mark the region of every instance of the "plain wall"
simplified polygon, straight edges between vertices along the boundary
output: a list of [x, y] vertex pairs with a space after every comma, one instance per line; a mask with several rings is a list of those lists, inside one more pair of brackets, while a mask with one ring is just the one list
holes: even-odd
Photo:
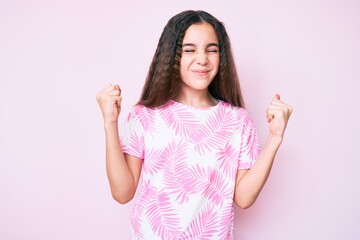
[[266, 141], [267, 129], [265, 110], [275, 93], [280, 93], [282, 99], [295, 108], [269, 179], [255, 205], [246, 210], [236, 209], [235, 239], [246, 240], [274, 239], [278, 240], [317, 239], [336, 240], [340, 239], [353, 240], [360, 239], [360, 173], [359, 109], [360, 71], [360, 1], [285, 0], [227, 1], [72, 1], [0, 0], [0, 240], [29, 239], [43, 240], [84, 239], [129, 239], [129, 210], [133, 203], [122, 206], [112, 199], [106, 177], [104, 135], [101, 114], [95, 99], [96, 92], [109, 82], [121, 84], [123, 96], [121, 127], [125, 115], [137, 101], [161, 32], [170, 17], [185, 9], [206, 10], [224, 22], [232, 41], [233, 50], [248, 111], [256, 122], [262, 145]]

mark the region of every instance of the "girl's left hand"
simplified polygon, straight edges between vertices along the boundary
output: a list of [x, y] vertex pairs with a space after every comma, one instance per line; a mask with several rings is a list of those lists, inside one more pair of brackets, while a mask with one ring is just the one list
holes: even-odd
[[283, 137], [287, 124], [293, 110], [293, 108], [289, 105], [285, 104], [284, 102], [280, 101], [280, 96], [279, 94], [275, 94], [275, 95], [267, 109], [266, 113], [267, 113], [266, 117], [269, 124], [269, 131], [271, 135], [276, 136]]

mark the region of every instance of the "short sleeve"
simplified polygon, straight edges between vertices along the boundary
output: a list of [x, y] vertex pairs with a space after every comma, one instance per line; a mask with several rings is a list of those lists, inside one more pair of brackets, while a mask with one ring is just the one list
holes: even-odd
[[128, 115], [125, 121], [124, 127], [121, 131], [121, 133], [120, 140], [123, 152], [129, 155], [134, 156], [141, 159], [144, 159], [144, 128], [141, 121], [141, 117], [140, 112], [133, 109]]
[[259, 155], [260, 151], [260, 146], [257, 132], [255, 124], [247, 112], [244, 113], [243, 126], [241, 132], [241, 141], [240, 152], [238, 162], [238, 170], [249, 169], [253, 166]]

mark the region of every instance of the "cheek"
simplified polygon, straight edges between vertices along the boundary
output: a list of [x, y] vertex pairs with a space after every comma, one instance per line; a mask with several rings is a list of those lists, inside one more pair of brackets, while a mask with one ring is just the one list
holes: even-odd
[[186, 66], [184, 61], [180, 61], [179, 70], [180, 76], [183, 80], [183, 78], [186, 72]]
[[211, 61], [211, 62], [214, 66], [218, 67], [220, 63], [220, 57], [217, 53], [216, 55], [212, 55], [208, 56], [209, 61]]
[[180, 68], [181, 66], [186, 67], [191, 61], [191, 59], [190, 58], [185, 56], [186, 57], [183, 56], [180, 61]]
[[186, 58], [182, 58], [180, 61], [180, 67], [179, 65], [180, 69], [180, 72], [185, 71], [188, 69], [191, 63], [191, 62], [190, 60]]
[[217, 64], [218, 67], [220, 64], [220, 56], [218, 55], [215, 60]]
[[215, 58], [212, 62], [213, 62], [214, 68], [218, 71], [220, 66], [220, 62], [219, 58]]

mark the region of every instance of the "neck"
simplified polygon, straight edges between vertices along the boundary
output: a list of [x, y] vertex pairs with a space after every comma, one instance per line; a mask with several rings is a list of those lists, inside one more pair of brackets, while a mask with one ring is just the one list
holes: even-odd
[[206, 91], [186, 93], [184, 92], [180, 92], [179, 96], [175, 99], [176, 101], [189, 106], [201, 108], [211, 107], [216, 105], [217, 104], [217, 100], [210, 94], [208, 90], [206, 90]]

